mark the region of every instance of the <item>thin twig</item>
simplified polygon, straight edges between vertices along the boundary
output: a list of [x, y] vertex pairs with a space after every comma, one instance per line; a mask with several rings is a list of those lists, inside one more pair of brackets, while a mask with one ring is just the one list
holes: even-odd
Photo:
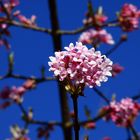
[[49, 126], [48, 125], [62, 126], [62, 123], [54, 121], [49, 121], [49, 122], [37, 120], [31, 119], [28, 118], [28, 115], [24, 107], [20, 102], [18, 105], [20, 109], [24, 116], [24, 119], [22, 119], [26, 122], [24, 123], [29, 125], [30, 124], [43, 125]]
[[108, 104], [110, 104], [110, 101], [101, 91], [94, 87], [93, 89], [104, 101]]
[[135, 140], [140, 140], [138, 135], [134, 127], [132, 126], [134, 125], [130, 125], [130, 127], [129, 127], [134, 136]]
[[115, 44], [113, 48], [112, 48], [104, 54], [107, 56], [109, 56], [110, 55], [118, 49], [120, 45], [124, 42], [121, 38], [118, 42], [118, 43]]
[[132, 97], [133, 100], [138, 100], [140, 97], [140, 93]]
[[[33, 25], [30, 25], [19, 22], [15, 20], [6, 20], [4, 21], [0, 21], [0, 23], [5, 23], [9, 25], [16, 26], [14, 27], [19, 27], [32, 30], [45, 33], [52, 34], [53, 34], [53, 31], [50, 29], [45, 28]], [[83, 26], [76, 29], [70, 30], [59, 30], [61, 29], [56, 30], [56, 34], [63, 35], [75, 35], [83, 32], [84, 31], [85, 31], [91, 28], [94, 28], [93, 25], [86, 25], [88, 26]], [[111, 23], [107, 23], [101, 26], [100, 27], [100, 28], [107, 27], [111, 27]]]
[[105, 112], [98, 115], [92, 119], [91, 120], [87, 120], [79, 122], [79, 125], [84, 125], [91, 122], [96, 122], [103, 118], [104, 117], [108, 114], [110, 113], [110, 109], [109, 111], [105, 111]]
[[40, 83], [48, 81], [56, 80], [56, 78], [54, 77], [48, 77], [38, 78], [34, 76], [27, 76], [15, 74], [9, 74], [11, 75], [7, 74], [5, 76], [1, 76], [0, 79], [1, 80], [3, 80], [9, 78], [18, 79], [23, 80], [27, 80], [32, 79], [30, 80], [35, 80], [37, 84]]
[[128, 136], [127, 140], [131, 140], [131, 137], [130, 128], [126, 128], [127, 138]]

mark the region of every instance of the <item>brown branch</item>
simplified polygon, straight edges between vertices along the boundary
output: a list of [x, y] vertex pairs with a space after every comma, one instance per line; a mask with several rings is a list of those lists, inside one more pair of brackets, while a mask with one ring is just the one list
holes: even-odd
[[126, 35], [122, 35], [122, 36], [119, 41], [115, 44], [113, 48], [112, 48], [104, 54], [107, 56], [109, 56], [110, 55], [117, 50], [120, 46], [121, 44], [122, 46], [122, 42], [123, 43], [127, 40], [127, 36]]
[[87, 120], [79, 122], [79, 125], [84, 125], [91, 122], [96, 122], [103, 118], [104, 117], [111, 112], [109, 111], [111, 110], [107, 111], [98, 115], [92, 119], [91, 120]]
[[28, 124], [29, 126], [29, 124], [42, 125], [48, 126], [49, 125], [61, 126], [62, 128], [62, 123], [54, 121], [48, 121], [50, 122], [44, 121], [43, 121], [31, 119], [28, 117], [28, 114], [25, 109], [23, 105], [21, 104], [23, 103], [19, 103], [18, 105], [20, 109], [23, 114], [23, 119], [25, 122], [25, 124]]
[[[60, 51], [62, 47], [61, 35], [59, 34], [57, 34], [57, 32], [59, 29], [59, 23], [57, 15], [57, 11], [56, 0], [48, 0], [49, 9], [50, 13], [50, 17], [52, 29], [52, 34], [51, 34], [52, 36], [54, 48], [54, 51]], [[62, 123], [64, 127], [66, 123], [69, 122], [70, 118], [69, 114], [69, 110], [67, 96], [66, 91], [64, 85], [63, 85], [58, 81], [57, 80], [58, 84], [59, 91], [60, 103], [61, 113], [62, 119]], [[69, 128], [63, 127], [63, 131], [64, 137], [65, 140], [72, 140], [72, 132], [71, 128]]]
[[74, 115], [74, 128], [75, 136], [75, 140], [79, 140], [79, 129], [80, 129], [78, 121], [78, 104], [77, 99], [78, 101], [78, 96], [76, 94], [72, 94], [74, 95], [71, 95], [73, 101]]
[[87, 29], [93, 28], [93, 25], [88, 25], [90, 26], [83, 26], [73, 30], [59, 30], [58, 29], [57, 34], [66, 35], [73, 35], [81, 33], [84, 31], [89, 30]]
[[0, 80], [3, 80], [9, 78], [18, 79], [23, 80], [27, 80], [32, 79], [30, 80], [35, 80], [37, 84], [40, 83], [53, 80], [57, 80], [56, 79], [55, 77], [48, 77], [38, 78], [34, 76], [27, 76], [15, 74], [8, 74], [4, 76], [2, 76], [1, 75]]
[[[32, 25], [24, 24], [15, 20], [7, 20], [3, 21], [0, 21], [0, 23], [5, 23], [9, 25], [11, 25], [17, 27], [28, 29], [35, 31], [46, 33], [51, 34], [53, 34], [52, 30], [50, 29], [45, 28], [37, 26], [38, 25]], [[87, 26], [83, 26], [76, 29], [70, 30], [62, 30], [58, 29], [55, 33], [59, 35], [75, 35], [83, 32], [91, 28], [95, 28], [94, 27], [93, 25], [85, 25]], [[113, 23], [109, 22], [111, 23], [107, 23], [101, 26], [100, 27], [100, 28], [109, 27], [113, 26]]]
[[133, 100], [138, 100], [140, 97], [140, 93], [132, 97]]
[[132, 125], [129, 127], [134, 136], [135, 140], [140, 140], [138, 135], [134, 127]]
[[5, 21], [1, 21], [0, 23], [5, 23], [9, 25], [16, 26], [14, 27], [19, 27], [32, 30], [40, 32], [42, 32], [50, 34], [52, 33], [51, 29], [43, 28], [44, 27], [39, 27], [35, 25], [32, 25], [24, 24], [15, 20], [7, 20]]
[[[28, 118], [28, 114], [23, 105], [21, 104], [22, 103], [18, 104], [19, 108], [23, 114], [24, 115], [24, 119], [23, 119], [25, 122], [26, 123], [30, 125], [30, 124], [37, 125], [44, 125], [46, 126], [51, 125], [63, 127], [68, 128], [72, 128], [75, 124], [71, 122], [67, 122], [64, 124], [60, 123], [62, 122], [55, 121], [51, 121], [47, 122], [48, 121], [43, 121], [39, 120], [31, 119]], [[92, 119], [78, 122], [79, 127], [80, 126], [83, 126], [88, 123], [91, 122], [96, 122], [103, 118], [105, 116], [109, 113], [111, 112], [109, 111], [105, 111], [107, 112], [104, 112], [98, 115]], [[77, 119], [75, 120], [78, 120], [78, 116]]]

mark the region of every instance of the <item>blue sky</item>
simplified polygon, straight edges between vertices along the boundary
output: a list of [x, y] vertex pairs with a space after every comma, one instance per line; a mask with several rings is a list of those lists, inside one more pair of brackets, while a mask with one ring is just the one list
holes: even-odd
[[[45, 65], [47, 70], [46, 73], [47, 76], [51, 76], [54, 74], [48, 71], [48, 57], [53, 54], [53, 48], [52, 41], [50, 36], [46, 34], [14, 27], [11, 27], [10, 32], [11, 30], [12, 35], [9, 41], [12, 46], [11, 51], [14, 52], [15, 60], [14, 73], [18, 74], [27, 75], [31, 75], [40, 76], [40, 69], [42, 65]], [[128, 41], [121, 45], [117, 51], [111, 55], [110, 54], [110, 59], [115, 63], [120, 63], [125, 69], [121, 74], [114, 78], [110, 78], [108, 82], [103, 84], [99, 89], [105, 93], [107, 97], [111, 98], [112, 94], [116, 94], [118, 100], [124, 97], [128, 96], [132, 96], [140, 92], [139, 80], [140, 78], [140, 44], [139, 40], [140, 32], [139, 30], [133, 32], [128, 35]], [[37, 86], [36, 90], [31, 91], [26, 94], [24, 100], [24, 105], [27, 110], [31, 105], [34, 110], [35, 118], [37, 119], [49, 121], [50, 120], [61, 120], [60, 112], [59, 99], [57, 88], [57, 84], [53, 81], [41, 84]], [[58, 12], [60, 24], [61, 29], [66, 29], [68, 30], [75, 29], [82, 26], [82, 21], [84, 17], [85, 13], [87, 9], [87, 0], [71, 0], [67, 1], [61, 0], [57, 0]], [[32, 0], [24, 1], [26, 0], [21, 0], [21, 5], [16, 9], [20, 9], [23, 14], [29, 17], [33, 14], [37, 15], [37, 24], [43, 27], [50, 28], [49, 12], [47, 0], [43, 0], [39, 1]], [[116, 127], [112, 122], [108, 123], [101, 121], [97, 122], [97, 127], [95, 130], [89, 131], [81, 129], [80, 134], [81, 140], [85, 134], [89, 134], [89, 139], [101, 140], [105, 136], [110, 136], [114, 140], [122, 140], [126, 139], [126, 129]], [[15, 104], [5, 110], [0, 110], [0, 140], [5, 140], [5, 138], [10, 137], [9, 126], [13, 124], [18, 123], [22, 128], [23, 124], [20, 118], [21, 114], [19, 109]], [[92, 112], [93, 118], [98, 113], [98, 109], [106, 103], [103, 100], [99, 98], [93, 90], [86, 88], [85, 93], [86, 97], [79, 97], [79, 120], [86, 120], [83, 109], [86, 104]], [[108, 15], [110, 20], [113, 20], [115, 17], [115, 12], [119, 10], [124, 3], [131, 3], [136, 5], [140, 8], [140, 0], [116, 0], [118, 1], [110, 0], [95, 0], [92, 1], [95, 8], [101, 5], [103, 6], [106, 15]], [[6, 74], [7, 66], [7, 56], [8, 54], [4, 47], [0, 47], [0, 75]], [[9, 79], [0, 81], [0, 90], [7, 85], [11, 86], [13, 85], [20, 86], [24, 81], [20, 80]], [[75, 43], [80, 35], [67, 35], [62, 37], [63, 41], [63, 47], [67, 46], [71, 42]], [[119, 40], [120, 34], [122, 31], [118, 28], [106, 29], [112, 34], [115, 41]], [[51, 140], [62, 139], [62, 132], [60, 128], [56, 127], [54, 132], [51, 135]], [[32, 140], [36, 140], [36, 134], [35, 132], [37, 127], [33, 126], [30, 126], [30, 131], [29, 135]], [[101, 45], [100, 48], [101, 52], [105, 52], [113, 46]], [[138, 132], [140, 130], [140, 126], [138, 125], [140, 119], [139, 117], [135, 123], [135, 126]], [[72, 105], [69, 97], [69, 104], [72, 111]]]

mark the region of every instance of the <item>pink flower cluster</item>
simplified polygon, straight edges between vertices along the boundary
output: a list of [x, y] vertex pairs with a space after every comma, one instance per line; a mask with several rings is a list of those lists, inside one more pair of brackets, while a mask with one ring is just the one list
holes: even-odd
[[12, 88], [6, 87], [0, 92], [0, 99], [4, 101], [2, 102], [4, 103], [0, 104], [0, 109], [3, 109], [7, 107], [13, 103], [14, 102], [18, 102], [16, 103], [22, 102], [22, 98], [25, 92], [30, 89], [34, 88], [35, 84], [35, 81], [33, 80], [27, 80], [23, 85], [18, 87], [14, 86]]
[[[96, 22], [96, 24], [101, 25], [107, 21], [108, 17], [104, 15], [100, 14], [95, 14], [95, 16], [94, 17], [90, 17], [86, 19], [83, 20], [83, 23], [86, 25], [90, 24], [94, 24], [94, 22]], [[94, 20], [95, 20], [95, 21], [94, 21]]]
[[131, 125], [136, 117], [137, 117], [140, 111], [140, 104], [134, 101], [130, 98], [126, 98], [122, 99], [120, 102], [112, 101], [110, 104], [110, 106], [107, 106], [102, 109], [105, 111], [110, 111], [110, 113], [104, 118], [107, 120], [111, 119], [114, 123], [115, 122], [116, 125], [119, 126], [127, 127]]
[[78, 41], [74, 47], [74, 44], [72, 43], [68, 46], [70, 47], [65, 47], [66, 51], [55, 52], [55, 57], [49, 57], [51, 61], [51, 62], [48, 63], [50, 67], [49, 71], [53, 71], [55, 76], [58, 76], [60, 81], [63, 81], [64, 79], [68, 79], [74, 83], [74, 85], [78, 85], [83, 84], [88, 86], [91, 88], [94, 86], [98, 85], [99, 87], [101, 84], [101, 82], [105, 82], [108, 80], [107, 76], [111, 76], [112, 65], [112, 61], [104, 56], [105, 55], [101, 55], [100, 51], [95, 51], [95, 49], [93, 48], [89, 49], [84, 45], [80, 42], [78, 44]]
[[112, 34], [107, 33], [107, 31], [102, 29], [103, 30], [98, 30], [90, 29], [90, 30], [83, 32], [80, 37], [79, 40], [81, 42], [84, 44], [90, 44], [97, 45], [101, 43], [105, 43], [111, 45], [115, 44], [114, 43], [114, 41], [111, 35]]
[[101, 7], [100, 6], [95, 14], [93, 13], [87, 12], [86, 17], [87, 18], [83, 20], [83, 23], [86, 25], [93, 24], [93, 25], [98, 27], [105, 23], [107, 21], [108, 17], [107, 16], [103, 14], [103, 8]]
[[139, 26], [140, 12], [140, 10], [137, 9], [137, 7], [131, 4], [127, 4], [126, 2], [122, 8], [119, 14], [119, 21], [121, 26], [124, 31], [133, 31], [133, 30], [138, 28]]
[[[36, 24], [35, 23], [36, 16], [32, 15], [31, 18], [31, 19], [26, 18], [24, 15], [23, 16], [19, 10], [18, 12], [18, 10], [13, 12], [14, 8], [19, 5], [19, 0], [6, 0], [3, 2], [3, 6], [5, 7], [0, 7], [0, 12], [4, 14], [7, 14], [7, 12], [9, 16], [13, 16], [15, 18], [16, 17], [21, 23], [26, 24], [31, 26]], [[0, 19], [2, 20], [7, 20], [5, 19], [10, 20], [8, 18], [10, 17], [5, 17], [5, 16]], [[5, 23], [4, 26], [2, 23], [3, 26], [1, 27], [5, 28], [6, 27]]]
[[25, 16], [20, 13], [20, 11], [15, 11], [15, 9], [19, 4], [19, 0], [4, 0], [0, 3], [2, 3], [0, 6], [0, 33], [1, 34], [0, 39], [0, 46], [5, 46], [8, 50], [10, 47], [10, 45], [7, 40], [7, 37], [11, 36], [10, 35], [8, 23], [10, 20], [10, 22], [14, 20], [15, 23], [16, 20], [23, 24], [30, 26], [36, 26], [35, 22], [36, 16], [32, 15], [31, 18], [31, 19], [26, 18]]
[[[0, 7], [0, 12], [2, 12], [5, 13], [5, 9], [6, 9], [7, 13], [10, 15], [13, 9], [17, 6], [19, 5], [19, 0], [3, 0], [3, 5], [4, 7]], [[6, 8], [4, 9], [4, 8]]]

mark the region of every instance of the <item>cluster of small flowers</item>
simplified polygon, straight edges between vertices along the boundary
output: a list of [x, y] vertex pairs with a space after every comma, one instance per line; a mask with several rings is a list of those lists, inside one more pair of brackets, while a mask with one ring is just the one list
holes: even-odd
[[[0, 27], [0, 35], [1, 33], [0, 42], [0, 46], [4, 46], [8, 49], [10, 49], [10, 45], [7, 40], [7, 39], [5, 38], [10, 36], [10, 32], [9, 32], [7, 23], [5, 22], [7, 21], [9, 17], [7, 17], [7, 13], [10, 17], [10, 15], [12, 11], [19, 3], [19, 1], [17, 0], [8, 0], [6, 1], [7, 0], [3, 1], [3, 7], [1, 4], [0, 9], [0, 13], [2, 16], [0, 18], [1, 22]], [[6, 16], [4, 15], [5, 13], [6, 15]]]
[[[19, 5], [19, 0], [3, 0], [2, 4], [3, 2], [3, 6], [0, 7], [0, 11], [1, 13], [5, 13], [6, 12], [10, 15], [12, 11], [15, 7]], [[5, 10], [6, 10], [6, 11], [5, 12]]]
[[[3, 7], [0, 7], [0, 13], [7, 14], [8, 12], [9, 17], [5, 17], [5, 16], [1, 18], [2, 22], [4, 20], [5, 22], [6, 18], [10, 18], [13, 16], [15, 18], [16, 17], [21, 23], [26, 24], [31, 26], [36, 24], [35, 23], [36, 16], [32, 15], [31, 18], [31, 19], [26, 18], [24, 15], [23, 16], [19, 10], [13, 12], [14, 8], [19, 5], [19, 0], [7, 0], [3, 2]], [[5, 28], [6, 27], [5, 23], [4, 26], [2, 23], [3, 26], [1, 27]], [[12, 19], [8, 19], [10, 20]]]
[[0, 27], [0, 35], [1, 33], [0, 42], [0, 46], [4, 46], [8, 49], [10, 49], [10, 44], [8, 42], [6, 37], [9, 37], [10, 35], [9, 29], [8, 22], [11, 22], [11, 20], [15, 19], [19, 21], [20, 23], [25, 24], [29, 26], [36, 26], [35, 22], [36, 16], [32, 15], [31, 19], [26, 18], [25, 16], [20, 13], [20, 11], [14, 11], [14, 10], [19, 4], [19, 0], [4, 0], [2, 3], [4, 4], [0, 5], [0, 15], [1, 13], [0, 22], [1, 20]]
[[88, 44], [95, 45], [95, 46], [100, 44], [101, 43], [105, 43], [111, 45], [115, 44], [114, 43], [114, 41], [111, 35], [112, 34], [106, 33], [108, 32], [104, 29], [101, 29], [100, 26], [102, 26], [103, 22], [104, 24], [108, 18], [108, 17], [103, 14], [102, 6], [101, 8], [100, 6], [96, 14], [90, 13], [88, 12], [86, 16], [86, 19], [83, 20], [84, 25], [90, 25], [92, 24], [95, 28], [96, 29], [91, 29], [86, 31], [82, 33], [79, 39], [79, 41], [83, 43], [84, 44]]
[[131, 4], [126, 4], [128, 3], [124, 4], [119, 14], [118, 18], [121, 26], [124, 31], [133, 31], [133, 30], [138, 28], [139, 27], [140, 11], [140, 10], [137, 9], [137, 7]]
[[105, 43], [111, 45], [113, 45], [115, 43], [111, 35], [112, 34], [107, 33], [107, 31], [103, 29], [101, 30], [90, 29], [87, 31], [83, 32], [80, 36], [79, 41], [83, 43], [84, 44], [92, 44], [90, 45], [94, 44], [92, 45], [97, 45], [101, 43]]
[[88, 12], [87, 11], [86, 17], [87, 18], [83, 20], [84, 25], [88, 25], [92, 24], [98, 26], [100, 26], [106, 22], [108, 18], [107, 16], [103, 14], [103, 8], [101, 7], [100, 6], [95, 14]]
[[65, 79], [67, 79], [72, 80], [75, 85], [78, 85], [83, 84], [88, 86], [91, 88], [94, 86], [98, 85], [99, 87], [101, 84], [101, 82], [105, 82], [108, 80], [107, 76], [111, 76], [112, 65], [112, 61], [104, 56], [105, 55], [101, 55], [100, 51], [95, 51], [95, 49], [93, 48], [89, 49], [84, 45], [80, 42], [79, 43], [77, 42], [75, 46], [72, 43], [68, 46], [70, 47], [65, 47], [66, 51], [56, 52], [55, 53], [55, 57], [49, 57], [51, 61], [51, 62], [48, 63], [50, 67], [50, 69], [49, 70], [54, 72], [54, 75], [59, 77], [59, 80], [62, 81]]
[[10, 126], [10, 130], [12, 134], [12, 138], [5, 139], [8, 140], [29, 140], [31, 139], [27, 136], [26, 136], [28, 132], [28, 131], [20, 128], [19, 126], [15, 125], [11, 127]]
[[107, 114], [105, 118], [106, 120], [110, 120], [110, 119], [118, 126], [127, 127], [131, 125], [136, 117], [138, 116], [140, 109], [140, 104], [134, 101], [130, 98], [126, 98], [122, 99], [120, 102], [112, 101], [110, 104], [110, 106], [107, 106], [102, 109], [105, 111], [110, 111], [108, 115]]
[[22, 102], [22, 98], [25, 92], [30, 89], [34, 88], [35, 84], [35, 81], [33, 80], [27, 80], [23, 85], [19, 87], [13, 86], [12, 88], [6, 87], [0, 92], [0, 99], [4, 101], [0, 106], [0, 109], [3, 109], [9, 106], [14, 102], [18, 103]]
[[82, 33], [79, 39], [79, 41], [83, 43], [84, 44], [89, 44], [97, 46], [98, 45], [101, 43], [105, 43], [111, 45], [115, 44], [114, 43], [114, 41], [111, 35], [112, 34], [110, 34], [104, 29], [99, 28], [107, 21], [108, 17], [103, 14], [102, 6], [101, 8], [100, 6], [98, 10], [95, 14], [88, 12], [86, 16], [86, 19], [83, 20], [84, 25], [92, 25], [96, 28], [95, 29], [91, 29], [86, 31]]

